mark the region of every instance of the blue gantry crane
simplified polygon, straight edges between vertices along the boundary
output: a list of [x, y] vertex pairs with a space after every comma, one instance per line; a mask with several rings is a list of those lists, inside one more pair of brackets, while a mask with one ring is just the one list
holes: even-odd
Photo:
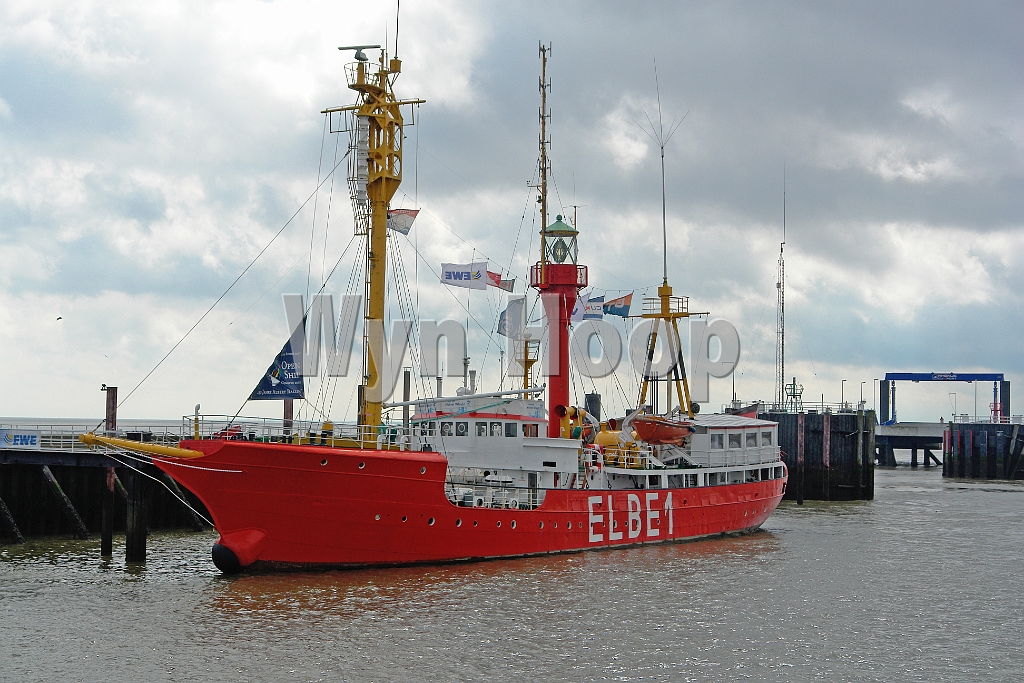
[[1009, 420], [1010, 411], [1010, 382], [1005, 380], [1003, 373], [964, 373], [948, 372], [944, 373], [888, 372], [879, 388], [879, 412], [878, 419], [880, 424], [890, 425], [896, 422], [896, 381], [927, 382], [939, 381], [950, 382], [993, 382], [993, 401], [991, 407], [992, 417], [997, 421]]

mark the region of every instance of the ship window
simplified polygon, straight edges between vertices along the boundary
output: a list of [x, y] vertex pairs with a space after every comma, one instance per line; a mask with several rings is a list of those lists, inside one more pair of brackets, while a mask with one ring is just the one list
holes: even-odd
[[456, 422], [456, 436], [468, 436], [469, 431], [468, 422]]
[[487, 436], [487, 422], [476, 422], [475, 424], [476, 436]]
[[710, 449], [724, 449], [724, 435], [719, 433], [712, 433], [710, 436], [711, 442]]
[[490, 422], [490, 436], [494, 437], [498, 437], [502, 436], [502, 431], [503, 427], [501, 422]]
[[729, 448], [742, 448], [742, 434], [737, 432], [729, 433]]
[[661, 478], [659, 475], [649, 476], [648, 488], [661, 488]]
[[685, 487], [697, 487], [697, 474], [686, 474], [684, 475]]
[[745, 438], [747, 448], [754, 448], [758, 446], [757, 432], [751, 432], [746, 434], [746, 440]]
[[772, 446], [772, 431], [766, 431], [761, 433], [761, 446]]
[[522, 428], [523, 428], [523, 435], [526, 437], [538, 437], [538, 424], [524, 424]]
[[453, 422], [441, 422], [440, 434], [442, 437], [447, 436], [453, 436]]
[[733, 471], [728, 473], [728, 483], [733, 484], [739, 483], [743, 483], [744, 475], [742, 471]]
[[517, 423], [513, 422], [505, 422], [505, 437], [517, 437]]
[[776, 467], [775, 470], [775, 477], [773, 478], [780, 479], [783, 477], [784, 468], [782, 467]]
[[746, 470], [746, 482], [751, 483], [759, 481], [759, 470]]

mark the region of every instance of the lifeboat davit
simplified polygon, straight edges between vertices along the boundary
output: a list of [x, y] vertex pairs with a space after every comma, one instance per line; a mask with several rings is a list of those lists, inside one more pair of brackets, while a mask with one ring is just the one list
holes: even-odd
[[695, 431], [690, 422], [654, 415], [639, 415], [632, 420], [632, 425], [639, 439], [649, 444], [665, 444], [682, 445], [683, 439]]

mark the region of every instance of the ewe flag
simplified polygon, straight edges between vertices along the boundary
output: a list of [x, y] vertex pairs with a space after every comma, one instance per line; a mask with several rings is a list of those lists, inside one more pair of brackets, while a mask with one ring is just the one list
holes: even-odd
[[583, 319], [603, 319], [604, 296], [589, 298], [585, 305]]
[[486, 275], [488, 262], [484, 261], [467, 264], [457, 264], [445, 263], [441, 264], [441, 282], [447, 285], [475, 289], [486, 290], [488, 279]]
[[632, 298], [632, 293], [609, 301], [603, 304], [604, 314], [620, 316], [625, 318], [629, 316]]
[[412, 225], [420, 210], [404, 209], [394, 209], [387, 212], [387, 227], [404, 235], [408, 235], [411, 229]]
[[505, 280], [501, 278], [500, 274], [489, 271], [487, 271], [488, 283], [490, 285], [501, 289], [508, 292], [513, 292], [515, 280]]

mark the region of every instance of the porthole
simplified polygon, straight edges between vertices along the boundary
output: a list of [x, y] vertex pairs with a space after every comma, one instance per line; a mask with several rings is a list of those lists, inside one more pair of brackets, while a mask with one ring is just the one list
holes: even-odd
[[320, 461], [321, 466], [326, 466], [328, 462], [326, 459], [324, 459]]
[[558, 528], [558, 525], [556, 521], [553, 525], [553, 528], [556, 529]]
[[428, 521], [428, 525], [433, 526], [435, 522], [435, 518], [431, 517]]
[[456, 527], [461, 527], [462, 523], [462, 521], [461, 519], [457, 519], [456, 522]]
[[567, 524], [567, 529], [571, 530], [572, 528], [572, 523], [570, 522], [568, 523]]
[[542, 521], [540, 522], [539, 523], [539, 529], [543, 529], [544, 527], [544, 522]]
[[618, 522], [619, 521], [615, 520], [613, 522], [613, 529], [617, 529], [618, 527]]
[[358, 467], [360, 468], [358, 469], [363, 469], [365, 466], [365, 462], [360, 462]]
[[511, 528], [514, 529], [515, 529], [517, 525], [516, 520], [512, 520], [511, 523]]
[[407, 520], [407, 516], [403, 515], [401, 519], [402, 522], [406, 522]]
[[479, 526], [478, 525], [478, 521], [474, 520], [473, 525], [475, 527]]
[[381, 519], [381, 515], [380, 514], [376, 514], [375, 516], [375, 520], [379, 521]]
[[748, 515], [748, 513], [745, 509], [744, 511], [744, 517], [747, 517]]
[[501, 520], [497, 521], [497, 527], [500, 528], [501, 526], [501, 521], [499, 521]]
[[425, 466], [420, 468], [420, 472], [421, 474], [425, 474], [426, 470], [426, 468]]

